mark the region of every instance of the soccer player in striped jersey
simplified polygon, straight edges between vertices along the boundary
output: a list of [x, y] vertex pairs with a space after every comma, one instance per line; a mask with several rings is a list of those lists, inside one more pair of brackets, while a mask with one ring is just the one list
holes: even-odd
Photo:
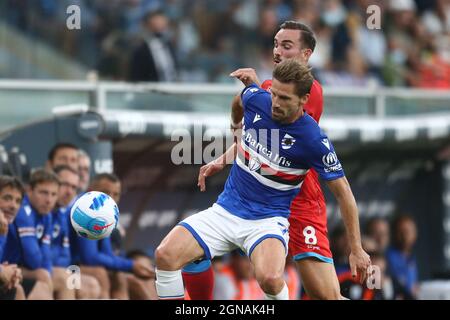
[[[318, 126], [316, 121], [302, 110], [307, 100], [314, 80], [308, 67], [293, 60], [288, 60], [276, 66], [273, 75], [272, 94], [269, 93], [244, 77], [238, 77], [246, 86], [241, 95], [244, 115], [242, 140], [238, 147], [238, 156], [232, 168], [223, 192], [212, 207], [185, 219], [169, 233], [156, 250], [157, 279], [156, 286], [160, 299], [184, 298], [184, 289], [180, 269], [187, 263], [200, 259], [208, 259], [225, 254], [237, 248], [242, 249], [250, 258], [255, 270], [255, 276], [268, 299], [288, 299], [288, 290], [283, 278], [285, 259], [288, 249], [288, 220], [291, 202], [297, 194], [309, 169], [314, 168], [326, 182], [338, 200], [343, 215], [351, 218], [350, 236], [355, 243], [360, 243], [359, 225], [357, 207], [342, 168], [331, 143]], [[360, 272], [370, 265], [370, 259], [361, 248], [356, 254], [356, 265]]]
[[[300, 192], [294, 199], [291, 206], [291, 214], [289, 218], [290, 229], [289, 253], [294, 260], [303, 280], [303, 285], [309, 297], [315, 299], [341, 299], [339, 284], [334, 265], [327, 235], [327, 217], [325, 200], [318, 179], [317, 173], [312, 168], [307, 175]], [[275, 65], [288, 58], [292, 58], [306, 65], [315, 48], [316, 42], [313, 32], [309, 27], [301, 23], [293, 21], [286, 21], [281, 26], [274, 39], [273, 57]], [[187, 265], [182, 273], [189, 296], [201, 299], [212, 299], [214, 279], [210, 261], [205, 260]], [[205, 179], [224, 169], [227, 163], [233, 163], [235, 156], [235, 146], [232, 146], [226, 153], [217, 159], [201, 167], [199, 174], [198, 183], [201, 191], [205, 190]], [[314, 80], [308, 100], [304, 107], [305, 111], [319, 123], [323, 110], [323, 98], [322, 87], [318, 81]], [[233, 102], [235, 113], [234, 128], [240, 128], [242, 115], [240, 97], [238, 94]], [[250, 81], [260, 84], [254, 69], [239, 69], [238, 76], [246, 76]], [[261, 85], [262, 89], [270, 90], [272, 80], [266, 80]], [[354, 267], [351, 275], [356, 276]], [[355, 249], [358, 244], [354, 244]]]

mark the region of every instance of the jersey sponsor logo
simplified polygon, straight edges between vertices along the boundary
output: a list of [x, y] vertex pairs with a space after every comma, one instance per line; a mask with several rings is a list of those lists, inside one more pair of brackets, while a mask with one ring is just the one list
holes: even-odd
[[323, 162], [325, 166], [324, 170], [326, 173], [339, 171], [342, 170], [342, 167], [339, 161], [335, 152], [330, 152], [322, 157], [322, 162]]
[[254, 123], [255, 123], [260, 120], [262, 119], [260, 115], [259, 114], [255, 114], [255, 116], [253, 122]]
[[[236, 163], [240, 168], [249, 173], [262, 184], [282, 191], [292, 190], [300, 187], [308, 170], [300, 169], [294, 169], [284, 168], [276, 166], [250, 148], [244, 149], [245, 145], [238, 145], [238, 155], [236, 159]], [[251, 165], [250, 162], [252, 158], [257, 158], [261, 164], [260, 166], [254, 159]], [[254, 171], [250, 170], [250, 168], [257, 169]]]
[[[270, 150], [263, 144], [259, 142], [254, 138], [252, 134], [256, 135], [256, 130], [251, 129], [243, 131], [244, 136], [242, 137], [243, 141], [247, 143], [248, 146], [252, 146], [258, 154], [262, 155], [272, 163], [282, 166], [287, 167], [291, 167], [291, 161], [280, 155], [279, 153], [273, 152]], [[258, 130], [261, 132], [264, 130]]]
[[261, 162], [258, 158], [254, 157], [251, 157], [249, 162], [248, 166], [251, 172], [252, 171], [256, 171], [261, 168]]
[[281, 142], [283, 151], [284, 150], [287, 150], [291, 148], [294, 144], [296, 141], [293, 137], [286, 133]]
[[322, 139], [322, 144], [324, 144], [327, 149], [331, 151], [330, 147], [330, 143], [329, 143], [328, 139]]

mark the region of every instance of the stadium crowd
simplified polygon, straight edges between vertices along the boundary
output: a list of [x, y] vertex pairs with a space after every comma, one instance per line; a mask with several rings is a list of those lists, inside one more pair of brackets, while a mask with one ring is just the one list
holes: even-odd
[[[95, 190], [107, 193], [119, 204], [122, 193], [120, 179], [113, 174], [103, 173], [90, 178], [91, 165], [89, 157], [84, 151], [69, 143], [61, 143], [54, 146], [49, 153], [45, 167], [34, 170], [25, 184], [16, 177], [0, 175], [0, 299], [157, 299], [154, 282], [155, 278], [152, 256], [153, 247], [146, 252], [139, 250], [124, 251], [122, 240], [127, 232], [120, 226], [111, 237], [97, 241], [78, 237], [70, 225], [69, 212], [76, 199], [86, 191]], [[371, 290], [351, 276], [348, 262], [349, 248], [344, 226], [337, 227], [329, 233], [334, 262], [341, 288], [342, 295], [351, 299], [417, 299], [418, 281], [417, 263], [413, 251], [417, 236], [415, 221], [408, 215], [402, 214], [389, 221], [381, 217], [375, 217], [368, 221], [363, 231], [363, 247], [370, 254], [373, 264], [379, 269], [381, 289]], [[216, 275], [215, 280], [214, 299], [261, 299], [265, 296], [258, 285], [248, 258], [238, 250], [226, 256], [214, 259], [213, 266]], [[290, 299], [308, 299], [301, 285], [302, 281], [290, 257], [288, 257], [285, 271], [286, 281], [290, 290]], [[71, 287], [73, 272], [79, 275], [79, 287]], [[72, 266], [78, 266], [79, 273]]]
[[[271, 73], [273, 36], [282, 20], [295, 20], [311, 26], [318, 40], [316, 54], [309, 60], [317, 79], [324, 85], [339, 86], [368, 86], [375, 85], [444, 88], [450, 88], [450, 0], [273, 0], [225, 1], [203, 0], [92, 0], [5, 0], [0, 11], [0, 16], [33, 38], [44, 40], [90, 68], [98, 71], [101, 78], [108, 79], [140, 81], [227, 82], [232, 80], [228, 77], [230, 71], [243, 66], [254, 67], [263, 78]], [[71, 3], [81, 7], [81, 31], [72, 32], [66, 28], [67, 8]], [[381, 29], [369, 30], [365, 22], [369, 16], [366, 10], [369, 5], [378, 5], [381, 11]], [[155, 68], [152, 59], [160, 67]]]

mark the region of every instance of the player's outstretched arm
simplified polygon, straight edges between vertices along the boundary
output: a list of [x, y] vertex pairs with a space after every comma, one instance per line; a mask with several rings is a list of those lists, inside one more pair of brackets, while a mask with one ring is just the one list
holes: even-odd
[[339, 206], [346, 229], [349, 242], [350, 243], [351, 253], [349, 257], [349, 262], [351, 270], [352, 276], [356, 277], [357, 273], [360, 274], [360, 279], [361, 283], [364, 281], [367, 275], [367, 270], [371, 263], [369, 255], [362, 249], [359, 221], [357, 205], [349, 184], [345, 176], [335, 180], [327, 181], [328, 186], [336, 198]]
[[[242, 82], [246, 86], [253, 84], [260, 85], [260, 82], [258, 78], [254, 69], [250, 68], [240, 68], [230, 73], [230, 76], [236, 78]], [[232, 129], [236, 129], [240, 128], [240, 124], [243, 117], [244, 111], [240, 93], [233, 98], [232, 105], [231, 115], [232, 123]]]
[[260, 85], [260, 81], [257, 76], [256, 71], [252, 68], [241, 68], [236, 70], [231, 73], [230, 74], [231, 77], [234, 77], [241, 81], [246, 86], [247, 86], [254, 83], [259, 86]]
[[204, 165], [200, 168], [198, 178], [198, 183], [197, 185], [202, 193], [206, 190], [206, 178], [214, 175], [219, 172], [223, 170], [227, 164], [232, 164], [236, 156], [237, 152], [237, 144], [233, 142], [233, 145], [222, 155], [218, 158]]
[[[237, 150], [237, 145], [236, 143], [239, 139], [239, 132], [242, 127], [242, 120], [244, 112], [240, 94], [237, 94], [233, 99], [231, 105], [231, 127], [234, 137], [235, 143], [222, 155], [218, 158], [202, 166], [199, 171], [197, 187], [198, 186], [203, 193], [206, 189], [206, 178], [214, 175], [219, 172], [223, 170], [227, 164], [232, 164], [236, 158]], [[230, 75], [233, 76], [234, 72]]]
[[236, 130], [243, 128], [242, 127], [242, 119], [244, 115], [244, 111], [240, 95], [240, 93], [233, 98], [231, 106], [231, 128], [234, 134]]

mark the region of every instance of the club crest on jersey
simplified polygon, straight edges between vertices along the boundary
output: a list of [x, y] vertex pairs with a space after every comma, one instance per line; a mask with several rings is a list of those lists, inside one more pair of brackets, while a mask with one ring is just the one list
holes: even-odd
[[57, 238], [59, 236], [61, 228], [59, 224], [55, 224], [53, 228], [52, 236], [53, 238]]
[[39, 239], [41, 239], [44, 233], [44, 226], [42, 224], [38, 224], [36, 227], [36, 237]]
[[251, 157], [249, 162], [248, 166], [251, 172], [252, 171], [256, 171], [261, 168], [261, 163], [259, 159], [254, 157]]
[[289, 149], [293, 146], [296, 141], [293, 137], [286, 133], [281, 142], [282, 148], [283, 150], [287, 150]]

